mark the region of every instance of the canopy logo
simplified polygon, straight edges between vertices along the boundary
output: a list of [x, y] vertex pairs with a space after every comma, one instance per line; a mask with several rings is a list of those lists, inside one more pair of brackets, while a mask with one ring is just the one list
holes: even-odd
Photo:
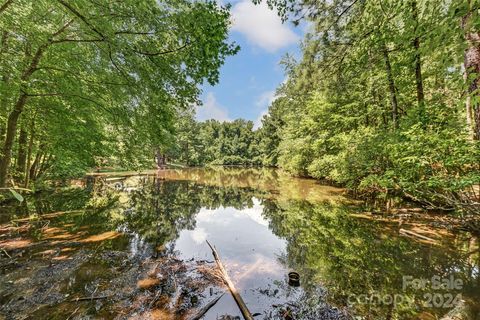
[[425, 278], [415, 278], [412, 276], [402, 276], [402, 289], [403, 293], [382, 293], [358, 294], [353, 294], [348, 297], [348, 304], [352, 306], [358, 304], [383, 305], [393, 305], [395, 306], [415, 303], [415, 301], [423, 301], [424, 307], [431, 308], [453, 308], [462, 302], [462, 294], [457, 292], [463, 289], [463, 280], [455, 278], [452, 274], [448, 278], [435, 275], [429, 279]]

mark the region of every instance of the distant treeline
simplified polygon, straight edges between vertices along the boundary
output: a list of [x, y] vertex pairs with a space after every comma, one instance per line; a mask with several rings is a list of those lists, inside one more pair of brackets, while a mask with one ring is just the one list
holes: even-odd
[[266, 144], [267, 138], [263, 136], [263, 130], [253, 130], [254, 125], [252, 121], [240, 119], [230, 122], [222, 122], [215, 120], [208, 120], [204, 122], [196, 122], [191, 115], [185, 115], [178, 123], [178, 127], [176, 133], [176, 142], [169, 152], [170, 157], [175, 161], [191, 166], [216, 165], [231, 165], [256, 166], [260, 165], [271, 166], [276, 164], [276, 156], [273, 154], [268, 154]]

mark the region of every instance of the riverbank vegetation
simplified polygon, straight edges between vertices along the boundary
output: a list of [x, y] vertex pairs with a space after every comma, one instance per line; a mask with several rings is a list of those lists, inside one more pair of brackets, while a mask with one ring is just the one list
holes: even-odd
[[135, 0], [102, 5], [90, 0], [70, 1], [7, 1], [1, 6], [0, 83], [1, 96], [0, 125], [0, 187], [13, 186], [30, 187], [41, 180], [77, 177], [94, 168], [111, 167], [130, 169], [153, 168], [154, 156], [166, 155], [170, 161], [190, 166], [217, 165], [254, 165], [279, 167], [294, 175], [311, 177], [346, 187], [359, 197], [390, 207], [402, 199], [411, 199], [424, 207], [476, 214], [480, 209], [480, 105], [478, 92], [480, 65], [480, 39], [477, 1], [444, 1], [440, 3], [420, 0], [393, 1], [269, 1], [288, 20], [308, 23], [308, 30], [301, 44], [302, 58], [284, 57], [286, 80], [277, 90], [276, 97], [259, 129], [254, 130], [253, 122], [240, 119], [230, 122], [196, 122], [192, 106], [198, 104], [199, 86], [206, 81], [214, 85], [219, 79], [219, 69], [226, 57], [237, 52], [239, 47], [228, 41], [229, 9], [210, 2], [193, 2], [178, 0], [161, 5], [153, 0], [140, 5]]
[[[474, 1], [459, 1], [437, 2], [415, 1], [347, 1], [288, 3], [274, 1], [270, 3], [308, 21], [310, 28], [302, 43], [302, 58], [298, 61], [287, 55], [283, 62], [287, 72], [287, 81], [277, 89], [277, 96], [263, 120], [263, 127], [254, 133], [237, 130], [233, 138], [224, 133], [231, 124], [200, 123], [200, 128], [213, 127], [221, 129], [203, 129], [213, 141], [204, 143], [203, 153], [215, 148], [213, 163], [232, 164], [221, 156], [234, 152], [236, 164], [254, 164], [277, 166], [295, 175], [308, 176], [347, 187], [357, 195], [390, 206], [396, 201], [407, 198], [428, 208], [475, 213], [480, 212], [480, 112], [478, 91], [480, 64], [480, 41], [478, 3]], [[253, 147], [234, 151], [223, 143], [224, 139], [236, 146], [242, 146], [244, 140], [253, 141]]]
[[278, 89], [277, 98], [264, 120], [264, 130], [274, 130], [279, 139], [267, 153], [278, 154], [278, 165], [291, 173], [329, 180], [345, 186], [366, 197], [383, 198], [388, 202], [396, 197], [406, 197], [427, 207], [475, 213], [480, 211], [480, 144], [480, 109], [478, 96], [480, 61], [478, 1], [355, 1], [311, 2], [307, 0], [298, 7], [288, 7], [294, 12], [307, 16], [312, 28], [303, 41], [301, 60], [297, 61], [287, 57], [284, 62], [289, 80]]

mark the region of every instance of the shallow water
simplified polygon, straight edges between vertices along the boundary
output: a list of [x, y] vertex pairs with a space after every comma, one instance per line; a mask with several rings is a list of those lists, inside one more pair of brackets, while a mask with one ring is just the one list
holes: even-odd
[[[256, 319], [288, 319], [289, 314], [296, 319], [434, 319], [448, 312], [461, 297], [478, 308], [480, 299], [479, 240], [466, 233], [455, 233], [408, 216], [392, 219], [363, 214], [361, 205], [344, 197], [343, 190], [323, 185], [314, 180], [294, 178], [272, 169], [174, 169], [160, 172], [107, 174], [75, 183], [75, 187], [57, 189], [27, 198], [24, 203], [10, 202], [2, 204], [0, 211], [0, 266], [0, 319], [83, 319], [87, 318], [122, 319], [187, 319], [203, 306], [226, 290], [215, 277], [215, 265], [206, 240], [215, 245], [233, 281]], [[204, 319], [219, 319], [223, 316], [241, 316], [228, 291], [208, 313]], [[288, 286], [287, 273], [293, 270], [300, 274], [301, 287]], [[412, 230], [432, 239], [427, 241], [401, 235], [399, 229]], [[436, 288], [434, 282], [448, 280], [451, 288]]]

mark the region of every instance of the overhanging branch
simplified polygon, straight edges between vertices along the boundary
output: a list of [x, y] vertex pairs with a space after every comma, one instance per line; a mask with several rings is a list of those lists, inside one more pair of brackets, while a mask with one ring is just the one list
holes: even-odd
[[70, 4], [63, 0], [56, 0], [61, 4], [76, 16], [82, 20], [90, 29], [96, 33], [104, 40], [106, 37], [94, 26], [88, 21], [88, 19], [77, 10], [70, 5]]
[[4, 12], [2, 11], [5, 11], [13, 2], [13, 0], [7, 0], [0, 8], [0, 14]]
[[186, 48], [191, 43], [187, 42], [185, 44], [180, 47], [173, 49], [164, 51], [156, 52], [150, 52], [142, 51], [135, 49], [133, 49], [134, 52], [142, 55], [149, 56], [156, 56], [168, 54], [180, 51]]

